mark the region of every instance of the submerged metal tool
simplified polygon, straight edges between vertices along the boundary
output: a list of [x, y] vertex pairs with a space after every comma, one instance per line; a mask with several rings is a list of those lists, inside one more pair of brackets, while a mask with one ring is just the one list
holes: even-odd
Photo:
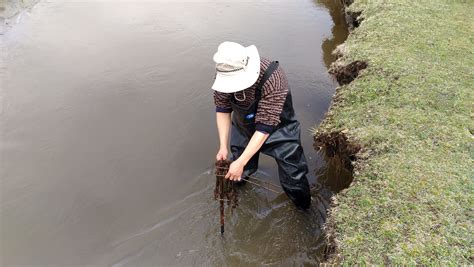
[[[278, 194], [282, 194], [284, 192], [280, 190], [281, 187], [275, 184], [253, 176], [252, 176], [249, 175], [242, 179], [245, 181], [251, 184], [262, 188], [268, 191]], [[228, 167], [227, 169], [218, 167], [216, 165], [216, 169], [220, 169], [226, 172], [225, 173], [225, 174], [222, 174], [223, 176], [224, 177], [228, 170]], [[267, 186], [263, 185], [265, 184], [269, 186]], [[273, 187], [273, 189], [271, 188], [269, 187]]]

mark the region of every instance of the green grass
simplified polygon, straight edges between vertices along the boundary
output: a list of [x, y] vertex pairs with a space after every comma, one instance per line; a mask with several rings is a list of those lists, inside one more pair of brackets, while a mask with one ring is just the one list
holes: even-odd
[[417, 1], [400, 0], [386, 1], [355, 0], [350, 9], [362, 12], [363, 21], [359, 27], [353, 31], [346, 42], [341, 62], [349, 63], [355, 60], [363, 60], [369, 62], [369, 67], [361, 72], [358, 78], [338, 91], [338, 102], [332, 106], [326, 120], [319, 126], [318, 131], [327, 132], [348, 129], [348, 136], [363, 145], [369, 157], [356, 163], [356, 169], [352, 186], [336, 196], [338, 205], [334, 210], [335, 231], [338, 242], [339, 259], [345, 264], [363, 263], [376, 264], [473, 264], [474, 255], [473, 242], [473, 163], [474, 44], [474, 1], [423, 0]]

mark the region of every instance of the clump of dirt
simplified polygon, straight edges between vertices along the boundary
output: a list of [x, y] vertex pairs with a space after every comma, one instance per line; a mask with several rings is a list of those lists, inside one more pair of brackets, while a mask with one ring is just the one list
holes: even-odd
[[362, 23], [363, 19], [360, 15], [363, 13], [359, 11], [347, 11], [346, 9], [345, 13], [346, 21], [349, 27], [349, 31], [351, 31], [358, 27]]
[[315, 141], [314, 144], [315, 149], [323, 151], [325, 157], [332, 158], [336, 157], [340, 158], [343, 166], [349, 171], [353, 171], [353, 167], [352, 162], [356, 160], [356, 154], [360, 151], [361, 147], [360, 145], [349, 142], [346, 135], [346, 131], [342, 131], [336, 131], [328, 133], [317, 133], [314, 138]]
[[[357, 155], [361, 149], [361, 145], [350, 141], [346, 135], [347, 130], [341, 130], [343, 131], [323, 132], [316, 132], [314, 139], [314, 148], [317, 150], [322, 152], [327, 164], [326, 177], [327, 175], [326, 182], [333, 192], [337, 193], [346, 188], [352, 183], [354, 167], [353, 164], [357, 159]], [[323, 227], [324, 232], [326, 236], [326, 240], [327, 244], [325, 250], [324, 262], [329, 262], [334, 263], [339, 261], [338, 249], [338, 245], [335, 233], [336, 233], [336, 225], [332, 214], [337, 212], [337, 205], [336, 198], [333, 196], [331, 200], [331, 206], [328, 212], [327, 220]]]
[[347, 65], [343, 65], [340, 63], [336, 62], [332, 64], [328, 72], [335, 77], [339, 84], [342, 85], [348, 84], [358, 77], [360, 71], [368, 67], [368, 63], [364, 61], [357, 60]]
[[358, 27], [363, 20], [361, 16], [362, 12], [360, 11], [351, 11], [348, 7], [355, 1], [353, 0], [341, 0], [344, 6], [345, 19], [349, 27], [349, 31], [351, 31]]

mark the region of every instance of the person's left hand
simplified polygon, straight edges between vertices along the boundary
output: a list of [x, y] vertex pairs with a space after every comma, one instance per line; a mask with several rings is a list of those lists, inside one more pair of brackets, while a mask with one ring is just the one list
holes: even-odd
[[240, 181], [243, 172], [244, 166], [244, 164], [238, 160], [235, 161], [230, 164], [230, 166], [228, 172], [225, 177], [227, 179], [229, 179], [235, 181]]

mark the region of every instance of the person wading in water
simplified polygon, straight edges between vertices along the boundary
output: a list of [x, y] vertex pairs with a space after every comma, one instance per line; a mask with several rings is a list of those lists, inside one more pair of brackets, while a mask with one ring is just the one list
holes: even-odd
[[305, 209], [309, 208], [311, 200], [309, 184], [306, 176], [308, 169], [300, 138], [300, 123], [296, 120], [289, 86], [284, 73], [278, 62], [260, 58], [257, 48], [253, 45], [246, 47], [234, 42], [223, 42], [218, 47], [218, 51], [212, 56], [216, 64], [216, 77], [212, 86], [216, 108], [216, 116], [220, 147], [215, 160], [227, 159], [228, 155], [227, 145], [230, 137], [230, 146], [233, 161], [225, 178], [235, 181], [239, 181], [257, 171], [260, 152], [275, 158], [278, 166], [280, 183], [285, 192], [298, 208]]

